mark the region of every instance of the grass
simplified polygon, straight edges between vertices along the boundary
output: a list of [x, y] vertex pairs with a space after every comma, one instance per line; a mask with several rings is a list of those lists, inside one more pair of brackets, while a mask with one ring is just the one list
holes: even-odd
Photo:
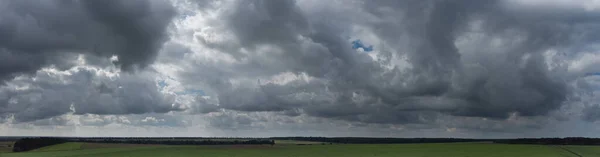
[[563, 148], [565, 148], [578, 154], [579, 154], [584, 157], [600, 157], [600, 147], [596, 146], [563, 146]]
[[[345, 144], [323, 145], [281, 145], [269, 146], [265, 145], [261, 146], [153, 146], [87, 149], [83, 149], [68, 151], [44, 151], [20, 153], [10, 153], [0, 154], [1, 157], [112, 157], [120, 156], [139, 157], [160, 157], [164, 156], [189, 157], [194, 156], [217, 157], [324, 157], [577, 157], [577, 156], [557, 146], [529, 145], [484, 144], [480, 143], [456, 143], [454, 144], [389, 144], [357, 145]], [[564, 147], [585, 157], [595, 157], [600, 156], [600, 147], [582, 146], [564, 146]]]
[[68, 142], [70, 143], [66, 143], [54, 145], [49, 146], [40, 148], [38, 149], [32, 150], [32, 152], [36, 152], [53, 151], [67, 151], [78, 150], [82, 148], [83, 143], [73, 142]]
[[159, 145], [138, 144], [120, 144], [102, 143], [85, 143], [81, 145], [81, 149], [95, 149], [112, 148], [119, 148], [136, 147], [141, 147], [156, 146], [161, 146]]
[[11, 152], [12, 150], [12, 145], [15, 143], [11, 141], [9, 142], [0, 142], [0, 153]]

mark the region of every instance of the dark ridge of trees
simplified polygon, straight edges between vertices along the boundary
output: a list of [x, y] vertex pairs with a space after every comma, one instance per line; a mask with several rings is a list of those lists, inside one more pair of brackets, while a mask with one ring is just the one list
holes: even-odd
[[269, 139], [267, 138], [245, 137], [56, 137], [58, 138], [77, 139], [119, 139], [123, 140], [130, 139], [145, 139], [162, 140], [166, 139], [175, 140], [206, 140], [210, 139], [215, 140], [224, 140], [222, 139], [237, 140], [235, 139], [244, 140], [263, 139]]
[[69, 142], [103, 143], [126, 144], [147, 144], [170, 145], [264, 145], [262, 144], [270, 145], [274, 145], [276, 141], [268, 139], [244, 138], [227, 138], [229, 139], [221, 138], [163, 138], [165, 137], [157, 138], [140, 138], [128, 137], [110, 138], [100, 137], [84, 138], [62, 137], [36, 137], [32, 138], [23, 138], [18, 140], [14, 143], [13, 152], [21, 152], [36, 149], [47, 146]]
[[39, 137], [37, 138], [26, 138], [20, 139], [15, 142], [13, 146], [13, 152], [20, 152], [27, 151], [40, 148], [43, 147], [52, 145], [59, 144], [67, 142], [65, 139], [57, 138]]
[[494, 141], [495, 143], [514, 144], [530, 144], [551, 145], [600, 145], [600, 138], [595, 138], [573, 137], [569, 137], [567, 138], [528, 138], [510, 139], [498, 140]]
[[600, 138], [571, 137], [563, 138], [529, 138], [507, 139], [471, 139], [449, 138], [375, 138], [353, 137], [273, 137], [269, 139], [280, 140], [291, 140], [306, 141], [321, 142], [330, 143], [353, 144], [390, 144], [413, 143], [441, 143], [464, 142], [488, 142], [508, 144], [529, 144], [552, 145], [600, 145]]
[[72, 138], [67, 141], [76, 142], [99, 143], [131, 144], [149, 144], [172, 145], [260, 145], [264, 144], [273, 145], [275, 144], [274, 140], [264, 139], [248, 139], [250, 140], [242, 139], [198, 139], [188, 138], [184, 139], [164, 138]]
[[464, 142], [477, 142], [494, 141], [489, 139], [470, 139], [448, 138], [377, 138], [355, 137], [273, 137], [270, 139], [281, 140], [290, 140], [305, 141], [320, 142], [331, 143], [354, 144], [391, 144], [412, 143], [441, 143]]
[[[213, 137], [37, 137], [33, 138], [29, 137], [18, 137], [23, 139], [19, 139], [14, 145], [14, 152], [26, 151], [39, 148], [45, 146], [67, 142], [109, 143], [126, 144], [148, 144], [171, 145], [266, 145], [274, 145], [276, 140], [289, 140], [304, 141], [321, 142], [321, 144], [394, 144], [417, 143], [441, 143], [464, 142], [488, 142], [510, 144], [530, 144], [553, 145], [600, 145], [600, 138], [586, 138], [580, 137], [558, 138], [531, 138], [509, 139], [471, 139], [449, 138], [379, 138], [357, 137], [277, 137], [265, 138]], [[4, 138], [4, 140], [11, 140], [15, 141], [14, 137]]]

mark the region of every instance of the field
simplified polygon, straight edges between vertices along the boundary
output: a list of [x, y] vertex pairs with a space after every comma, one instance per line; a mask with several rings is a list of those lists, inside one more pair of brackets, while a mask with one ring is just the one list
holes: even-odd
[[270, 146], [266, 145], [210, 146], [175, 146], [141, 145], [101, 144], [73, 143], [67, 143], [56, 145], [29, 152], [19, 153], [4, 153], [0, 154], [1, 157], [100, 157], [120, 157], [124, 156], [133, 157], [160, 157], [164, 156], [183, 157], [201, 156], [210, 157], [317, 157], [321, 156], [326, 157], [578, 157], [578, 155], [585, 157], [596, 157], [600, 156], [600, 147], [584, 146], [555, 146], [533, 145], [518, 145], [475, 143], [433, 144], [374, 144], [370, 145], [364, 144], [302, 145], [296, 145], [290, 144]]
[[67, 143], [50, 146], [41, 148], [40, 149], [32, 150], [32, 152], [40, 152], [57, 151], [69, 151], [82, 149], [82, 145], [85, 143], [73, 142], [69, 142], [71, 143]]
[[13, 151], [12, 150], [12, 146], [14, 142], [10, 141], [11, 142], [0, 141], [0, 153], [9, 152]]

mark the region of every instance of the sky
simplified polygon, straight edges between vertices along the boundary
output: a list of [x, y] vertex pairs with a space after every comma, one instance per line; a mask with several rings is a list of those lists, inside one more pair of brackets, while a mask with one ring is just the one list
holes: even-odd
[[94, 1], [72, 0], [2, 0], [0, 4], [0, 136], [215, 136], [224, 137], [316, 136], [423, 137], [492, 138], [529, 137], [562, 137], [573, 136], [600, 137], [600, 66], [600, 0], [272, 0], [110, 0]]

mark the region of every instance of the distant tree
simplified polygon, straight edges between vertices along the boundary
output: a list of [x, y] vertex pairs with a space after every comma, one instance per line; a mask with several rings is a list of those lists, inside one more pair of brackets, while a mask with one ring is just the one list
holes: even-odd
[[55, 138], [40, 137], [38, 138], [24, 138], [17, 141], [13, 144], [13, 152], [18, 152], [27, 151], [40, 148], [43, 147], [52, 145], [59, 144], [67, 142], [65, 139]]

